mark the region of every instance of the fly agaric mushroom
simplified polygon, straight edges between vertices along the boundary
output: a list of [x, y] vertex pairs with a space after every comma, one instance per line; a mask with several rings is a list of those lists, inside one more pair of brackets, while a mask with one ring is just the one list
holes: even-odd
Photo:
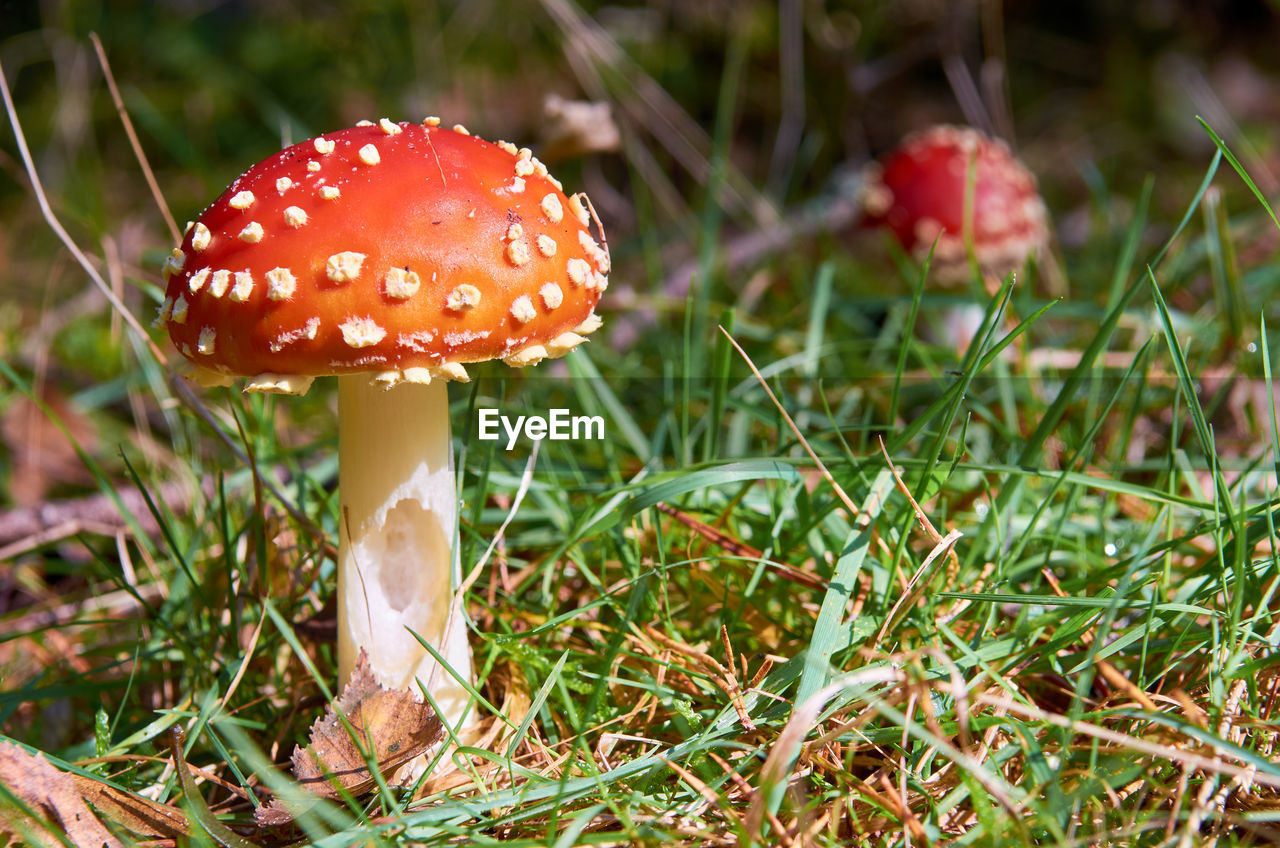
[[234, 375], [249, 377], [246, 391], [303, 394], [317, 375], [338, 375], [340, 534], [338, 573], [338, 653], [341, 682], [348, 680], [363, 647], [377, 681], [391, 688], [412, 688], [416, 678], [429, 687], [446, 721], [456, 725], [466, 703], [465, 691], [420, 645], [414, 632], [438, 651], [458, 675], [470, 678], [470, 652], [462, 619], [450, 619], [453, 540], [457, 510], [446, 383], [469, 380], [465, 365], [496, 358], [519, 368], [570, 352], [601, 324], [593, 309], [607, 285], [609, 253], [591, 234], [592, 212], [583, 194], [568, 196], [529, 150], [484, 141], [429, 117], [423, 124], [367, 122], [286, 148], [243, 173], [192, 225], [166, 264], [167, 293], [160, 315], [174, 343], [204, 382], [227, 384]]
[[1028, 257], [1044, 248], [1048, 243], [1047, 211], [1038, 194], [1035, 178], [1012, 154], [1006, 144], [969, 127], [939, 126], [911, 135], [881, 163], [867, 168], [860, 197], [864, 226], [886, 226], [904, 248], [922, 262], [937, 241], [931, 268], [938, 282], [954, 284], [968, 280], [970, 271], [966, 258], [966, 196], [970, 182], [970, 165], [974, 164], [970, 221], [974, 258], [984, 274], [999, 278], [1022, 266]]

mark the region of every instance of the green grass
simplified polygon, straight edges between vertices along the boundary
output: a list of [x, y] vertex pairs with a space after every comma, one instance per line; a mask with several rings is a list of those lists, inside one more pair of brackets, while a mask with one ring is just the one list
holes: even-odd
[[[195, 828], [189, 844], [426, 844], [599, 845], [1242, 844], [1276, 839], [1280, 807], [1277, 517], [1280, 440], [1271, 388], [1277, 278], [1264, 247], [1275, 217], [1256, 181], [1216, 133], [1196, 168], [1119, 187], [1095, 180], [1091, 238], [1058, 251], [1071, 293], [1049, 298], [1038, 267], [988, 297], [980, 286], [939, 292], [915, 265], [868, 237], [851, 249], [826, 236], [804, 239], [740, 272], [724, 273], [718, 239], [751, 217], [725, 197], [757, 179], [730, 164], [740, 122], [760, 120], [748, 83], [764, 48], [747, 21], [720, 45], [730, 58], [707, 86], [706, 189], [648, 182], [640, 158], [619, 157], [634, 220], [610, 239], [616, 268], [605, 300], [633, 295], [658, 311], [654, 332], [625, 351], [610, 345], [610, 324], [558, 371], [509, 376], [494, 366], [452, 392], [463, 570], [485, 562], [469, 599], [479, 712], [489, 743], [454, 754], [456, 784], [411, 791], [391, 786], [311, 807], [298, 833], [255, 832], [253, 807], [292, 790], [281, 769], [332, 695], [336, 449], [330, 385], [288, 400], [188, 389], [104, 308], [86, 315], [114, 359], [95, 388], [15, 355], [2, 361], [5, 409], [31, 404], [59, 433], [82, 434], [47, 397], [50, 382], [105, 434], [79, 448], [88, 481], [49, 490], [54, 495], [145, 493], [118, 539], [87, 526], [16, 552], [0, 566], [8, 599], [0, 620], [0, 735], [62, 769], [221, 823]], [[475, 438], [475, 408], [498, 405], [511, 415], [563, 406], [607, 419], [603, 443], [542, 443], [521, 499], [530, 453]], [[162, 177], [213, 153], [166, 133], [168, 86], [136, 91], [131, 104]], [[149, 317], [166, 241], [158, 221], [146, 231], [148, 265], [124, 268], [130, 309]], [[109, 229], [64, 186], [53, 203], [86, 252], [100, 254], [90, 233]], [[982, 307], [982, 327], [965, 355], [934, 332], [954, 306]], [[167, 757], [170, 728], [186, 730], [186, 759], [207, 774], [194, 804]], [[659, 293], [670, 249], [696, 259], [697, 285], [686, 298]], [[636, 78], [608, 68], [599, 84], [620, 102], [635, 103]], [[638, 50], [642, 61], [679, 93], [679, 63]], [[63, 344], [57, 368], [102, 358]], [[289, 111], [265, 88], [253, 106], [274, 117]], [[0, 785], [0, 808], [21, 809], [19, 787]], [[218, 83], [211, 98], [247, 96], [244, 82]], [[168, 46], [215, 52], [198, 32]], [[448, 18], [449, 31], [476, 33], [476, 21]], [[773, 280], [749, 299], [751, 274]], [[673, 211], [663, 192], [691, 198]], [[381, 14], [369, 30], [392, 38]], [[18, 103], [27, 123], [38, 97]], [[38, 244], [50, 264], [66, 257]]]

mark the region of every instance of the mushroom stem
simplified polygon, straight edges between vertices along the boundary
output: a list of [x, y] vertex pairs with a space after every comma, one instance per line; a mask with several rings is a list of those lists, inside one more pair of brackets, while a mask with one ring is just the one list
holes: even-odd
[[458, 510], [451, 450], [447, 383], [439, 380], [427, 385], [403, 383], [390, 389], [372, 385], [368, 374], [339, 377], [339, 442], [340, 536], [338, 578], [338, 657], [341, 684], [350, 679], [360, 648], [366, 649], [373, 674], [385, 687], [418, 691], [415, 678], [426, 687], [441, 709], [441, 718], [456, 727], [468, 698], [456, 679], [422, 647], [413, 632], [435, 648], [460, 677], [471, 678], [471, 661], [464, 623], [459, 616], [446, 633], [454, 580], [452, 547]]

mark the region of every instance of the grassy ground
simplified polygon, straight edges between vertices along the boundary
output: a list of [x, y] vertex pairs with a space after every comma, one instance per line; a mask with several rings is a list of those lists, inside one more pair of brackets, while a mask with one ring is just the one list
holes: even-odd
[[[538, 141], [545, 92], [610, 101], [622, 132], [622, 148], [554, 164], [567, 187], [587, 189], [608, 225], [615, 266], [600, 335], [556, 369], [511, 377], [494, 367], [452, 390], [464, 567], [483, 566], [469, 597], [480, 713], [490, 734], [418, 795], [384, 785], [313, 808], [299, 832], [255, 829], [252, 810], [286, 787], [279, 770], [325, 708], [334, 671], [335, 440], [332, 386], [288, 401], [185, 388], [59, 246], [39, 212], [13, 136], [1, 142], [0, 286], [7, 526], [28, 517], [0, 549], [0, 733], [24, 751], [41, 753], [127, 839], [126, 797], [153, 823], [170, 804], [187, 844], [489, 844], [1240, 844], [1280, 839], [1275, 526], [1280, 445], [1270, 376], [1276, 356], [1275, 144], [1266, 9], [1079, 7], [1071, 21], [983, 2], [967, 15], [916, 3], [820, 8], [796, 2], [581, 8], [545, 3], [365, 4], [300, 12], [288, 5], [105, 9], [79, 4], [23, 10], [6, 24], [0, 55], [53, 209], [109, 288], [145, 323], [160, 299], [159, 265], [171, 244], [107, 92], [87, 33], [99, 32], [150, 164], [179, 223], [276, 146], [366, 118], [441, 115], [486, 136]], [[743, 261], [732, 252], [785, 222], [842, 220], [839, 189], [868, 157], [930, 120], [972, 121], [1016, 135], [1058, 224], [1054, 255], [989, 295], [980, 283], [942, 291], [880, 238], [845, 227], [794, 236]], [[607, 419], [604, 441], [503, 446], [475, 438], [476, 408], [542, 413], [556, 404]], [[35, 770], [13, 776], [14, 749], [0, 749], [0, 807], [28, 809]], [[166, 747], [170, 728], [182, 727], [197, 784], [185, 787]], [[960, 351], [946, 324], [965, 305], [983, 316], [972, 344]], [[985, 86], [981, 67], [1005, 69], [1004, 85]]]

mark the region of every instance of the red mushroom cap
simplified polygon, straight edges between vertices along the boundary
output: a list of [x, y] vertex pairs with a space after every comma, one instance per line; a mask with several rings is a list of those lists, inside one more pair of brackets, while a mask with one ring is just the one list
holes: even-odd
[[198, 367], [223, 375], [253, 376], [249, 390], [294, 391], [314, 376], [371, 371], [389, 385], [401, 380], [467, 379], [462, 364], [498, 358], [517, 366], [564, 354], [600, 325], [593, 309], [607, 285], [609, 253], [592, 235], [590, 206], [583, 195], [568, 196], [529, 150], [473, 138], [461, 127], [442, 129], [435, 118], [418, 125], [384, 120], [326, 134], [283, 150], [246, 171], [194, 222], [166, 265], [167, 289], [161, 316], [176, 347]]
[[1006, 144], [967, 127], [940, 126], [910, 136], [880, 164], [867, 169], [861, 197], [864, 224], [889, 228], [902, 246], [922, 261], [937, 240], [933, 267], [940, 282], [957, 282], [968, 278], [964, 239], [965, 195], [971, 162], [977, 161], [973, 190], [972, 228], [976, 259], [984, 271], [1001, 277], [1022, 265], [1029, 255], [1048, 244], [1047, 211], [1038, 194], [1035, 177], [1012, 154]]

